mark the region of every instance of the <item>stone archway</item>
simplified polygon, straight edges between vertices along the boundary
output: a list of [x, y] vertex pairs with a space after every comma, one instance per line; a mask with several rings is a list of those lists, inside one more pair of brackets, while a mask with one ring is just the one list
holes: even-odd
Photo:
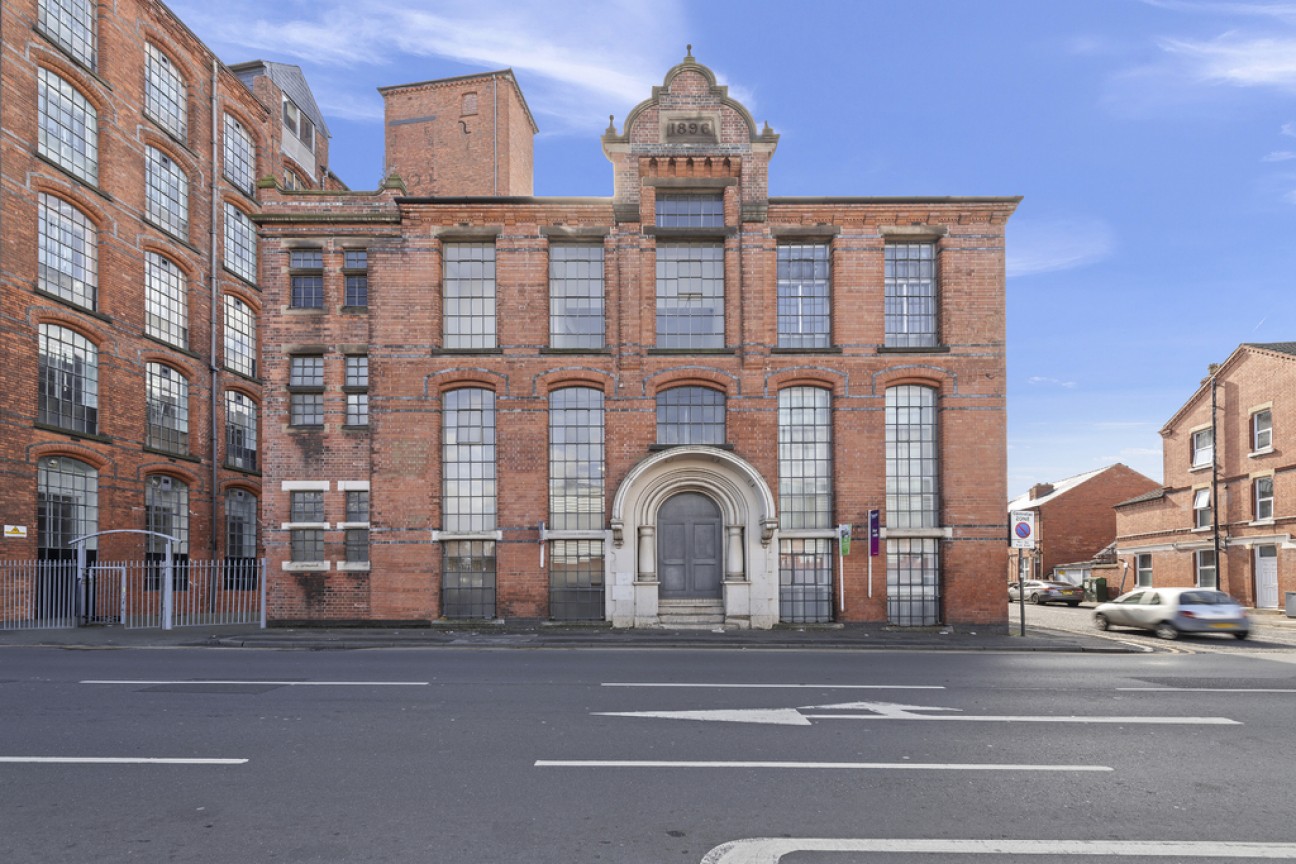
[[615, 627], [658, 627], [662, 584], [657, 551], [657, 531], [663, 506], [681, 493], [698, 492], [718, 508], [721, 534], [720, 565], [725, 622], [728, 626], [770, 628], [778, 621], [778, 573], [775, 500], [763, 476], [749, 463], [729, 451], [707, 446], [683, 446], [654, 454], [636, 465], [617, 488], [611, 515], [613, 547], [608, 558], [611, 616]]

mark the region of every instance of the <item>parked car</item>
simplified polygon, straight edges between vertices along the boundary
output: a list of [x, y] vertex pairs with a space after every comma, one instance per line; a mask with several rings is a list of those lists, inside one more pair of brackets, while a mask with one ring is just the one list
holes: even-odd
[[1182, 633], [1229, 633], [1239, 640], [1248, 638], [1251, 626], [1249, 618], [1241, 605], [1226, 593], [1206, 588], [1139, 588], [1124, 594], [1112, 601], [1097, 606], [1094, 615], [1094, 623], [1101, 631], [1113, 626], [1126, 626], [1154, 631], [1159, 638], [1175, 639]]
[[[1066, 583], [1040, 580], [1025, 580], [1024, 585], [1025, 598], [1033, 604], [1062, 603], [1075, 607], [1084, 599], [1083, 588]], [[1022, 583], [1014, 582], [1009, 584], [1008, 593], [1010, 601], [1018, 601]]]

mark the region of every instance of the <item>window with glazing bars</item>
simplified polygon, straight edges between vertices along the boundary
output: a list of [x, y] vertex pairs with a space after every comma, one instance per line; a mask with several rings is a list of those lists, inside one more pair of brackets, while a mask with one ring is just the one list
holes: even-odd
[[290, 522], [297, 523], [324, 523], [324, 492], [320, 490], [296, 490], [290, 492]]
[[146, 559], [149, 563], [145, 576], [145, 590], [158, 591], [162, 586], [167, 542], [162, 536], [173, 538], [170, 546], [173, 569], [173, 589], [179, 591], [189, 588], [187, 561], [189, 556], [189, 486], [178, 478], [162, 475], [149, 475], [145, 483], [145, 526], [148, 531], [157, 533], [146, 536]]
[[259, 586], [259, 565], [256, 559], [257, 551], [257, 499], [252, 493], [242, 489], [229, 489], [225, 496], [225, 537], [224, 586], [226, 590], [256, 590]]
[[657, 444], [666, 445], [699, 444], [717, 445], [725, 443], [725, 393], [696, 385], [670, 388], [658, 394], [656, 402]]
[[815, 387], [794, 387], [780, 391], [778, 408], [779, 460], [779, 506], [780, 528], [786, 530], [832, 528], [833, 495], [831, 410], [829, 390]]
[[1255, 498], [1254, 519], [1259, 520], [1272, 520], [1274, 516], [1274, 481], [1273, 476], [1256, 478], [1254, 482]]
[[257, 373], [257, 349], [256, 320], [250, 307], [237, 298], [227, 294], [224, 298], [224, 366], [247, 377], [255, 377]]
[[442, 577], [442, 613], [446, 618], [494, 618], [496, 597], [496, 543], [492, 540], [452, 540], [443, 542]]
[[1204, 588], [1217, 588], [1218, 575], [1215, 551], [1209, 551], [1199, 551], [1195, 553], [1196, 586]]
[[145, 112], [155, 121], [178, 139], [185, 140], [187, 131], [187, 97], [184, 80], [168, 56], [150, 42], [146, 47], [145, 70]]
[[888, 528], [929, 528], [938, 526], [938, 469], [935, 389], [914, 384], [887, 388], [885, 406], [886, 440], [886, 481], [887, 487], [886, 518]]
[[[345, 560], [349, 563], [364, 563], [369, 561], [369, 527], [348, 527], [345, 531], [344, 539], [345, 549]], [[345, 494], [345, 522], [350, 523], [368, 523], [370, 519], [370, 494], [368, 490], [348, 490]]]
[[38, 422], [79, 433], [97, 434], [98, 370], [98, 354], [96, 346], [77, 332], [57, 325], [41, 324], [39, 332], [39, 374], [40, 382], [38, 412]]
[[225, 214], [224, 251], [223, 264], [227, 269], [249, 282], [255, 283], [257, 279], [257, 240], [256, 229], [249, 217], [232, 204], [226, 202], [224, 209]]
[[917, 538], [889, 537], [886, 542], [887, 568], [887, 606], [889, 623], [901, 626], [932, 626], [940, 623], [941, 612], [940, 567], [939, 541], [931, 538]]
[[324, 361], [322, 356], [295, 356], [290, 358], [290, 376], [289, 380], [290, 400], [290, 426], [321, 426], [324, 422], [323, 398], [324, 378]]
[[254, 191], [255, 169], [255, 149], [251, 136], [239, 121], [229, 114], [224, 114], [223, 160], [223, 174], [235, 187], [250, 194]]
[[[74, 539], [98, 532], [98, 473], [90, 465], [68, 457], [42, 457], [38, 462], [37, 495], [37, 541], [38, 557], [43, 560], [69, 560], [76, 558], [76, 549], [70, 544]], [[86, 541], [86, 549], [92, 553], [97, 547], [97, 537]]]
[[778, 248], [777, 275], [778, 347], [788, 349], [816, 349], [830, 347], [829, 288], [829, 246], [825, 243], [781, 244]]
[[344, 254], [344, 305], [348, 307], [367, 307], [369, 303], [369, 280], [367, 250], [346, 250]]
[[311, 563], [324, 561], [324, 532], [320, 529], [310, 529], [292, 528], [290, 532], [290, 550], [291, 560], [296, 563]]
[[1153, 556], [1148, 553], [1144, 553], [1136, 555], [1136, 587], [1151, 587], [1153, 583]]
[[443, 530], [449, 533], [473, 533], [496, 530], [496, 487], [495, 406], [494, 392], [478, 388], [466, 388], [447, 392], [443, 397]]
[[96, 42], [96, 19], [97, 5], [91, 0], [39, 0], [39, 23], [41, 30], [65, 51], [87, 67], [94, 69], [97, 63]]
[[290, 305], [294, 308], [323, 308], [324, 303], [323, 284], [323, 260], [322, 249], [298, 249], [290, 251]]
[[256, 403], [242, 392], [230, 390], [225, 393], [226, 464], [230, 467], [246, 471], [255, 471], [258, 467], [257, 427], [258, 423], [258, 411]]
[[38, 70], [38, 109], [40, 124], [37, 152], [91, 185], [98, 183], [97, 113], [89, 101], [67, 81], [55, 73], [43, 67]]
[[605, 600], [604, 589], [605, 577], [604, 544], [602, 540], [553, 540], [550, 545], [550, 594], [549, 601], [550, 615], [554, 620], [577, 621], [597, 621], [605, 619]]
[[97, 309], [97, 286], [98, 236], [96, 227], [83, 212], [66, 201], [42, 192], [39, 197], [38, 240], [38, 286], [41, 290], [88, 309]]
[[832, 580], [834, 567], [833, 540], [829, 538], [808, 538], [786, 537], [779, 541], [780, 621], [787, 623], [825, 623], [833, 620], [832, 597]]
[[188, 381], [176, 370], [161, 363], [148, 363], [147, 368], [147, 384], [148, 392], [146, 445], [154, 449], [183, 454], [188, 452], [188, 427], [189, 419], [188, 396]]
[[550, 395], [549, 511], [551, 526], [554, 530], [597, 530], [604, 527], [604, 394], [595, 388], [571, 387], [553, 391]]
[[549, 248], [550, 332], [550, 347], [562, 349], [599, 349], [604, 346], [605, 332], [604, 307], [604, 250], [602, 246], [588, 245], [556, 245]]
[[345, 494], [345, 521], [349, 523], [368, 523], [370, 519], [370, 494], [368, 490], [348, 490]]
[[1252, 450], [1258, 452], [1272, 449], [1272, 413], [1269, 408], [1253, 413], [1251, 420], [1252, 432]]
[[1203, 429], [1192, 433], [1190, 437], [1191, 443], [1191, 467], [1199, 467], [1211, 465], [1214, 460], [1214, 432], [1210, 429]]
[[704, 193], [669, 194], [658, 194], [656, 201], [656, 227], [677, 227], [696, 228], [721, 227], [725, 226], [722, 194]]
[[656, 250], [656, 347], [670, 349], [715, 349], [724, 347], [724, 250], [720, 244], [659, 244]]
[[1212, 516], [1211, 505], [1211, 490], [1207, 488], [1201, 488], [1194, 491], [1193, 500], [1194, 527], [1200, 529], [1211, 527]]
[[888, 244], [885, 248], [884, 304], [885, 334], [885, 345], [889, 347], [933, 347], [938, 344], [937, 323], [937, 287], [935, 245], [930, 243]]
[[444, 248], [444, 348], [449, 349], [487, 349], [496, 347], [496, 309], [495, 246], [491, 243], [447, 243]]
[[146, 147], [147, 217], [156, 225], [169, 233], [183, 239], [187, 238], [189, 223], [188, 202], [189, 190], [187, 177], [178, 165], [169, 157], [156, 148]]
[[187, 282], [181, 269], [167, 258], [152, 252], [145, 252], [146, 300], [146, 334], [180, 348], [186, 348], [188, 335], [187, 318]]
[[354, 355], [345, 357], [345, 366], [344, 391], [346, 395], [346, 426], [367, 426], [369, 422], [369, 357], [364, 355]]

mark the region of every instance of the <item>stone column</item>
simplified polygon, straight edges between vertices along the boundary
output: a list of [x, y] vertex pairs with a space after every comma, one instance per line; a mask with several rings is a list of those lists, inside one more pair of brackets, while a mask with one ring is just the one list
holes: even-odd
[[746, 581], [746, 575], [743, 540], [743, 529], [741, 525], [726, 525], [727, 537], [726, 562], [727, 562], [725, 577], [726, 581]]
[[656, 581], [655, 545], [655, 528], [651, 526], [642, 526], [638, 528], [639, 536], [637, 581], [644, 582], [651, 582]]

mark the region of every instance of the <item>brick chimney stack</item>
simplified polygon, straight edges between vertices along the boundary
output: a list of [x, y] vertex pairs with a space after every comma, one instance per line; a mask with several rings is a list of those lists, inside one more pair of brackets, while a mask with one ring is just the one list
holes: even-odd
[[1053, 484], [1049, 483], [1039, 483], [1030, 488], [1029, 496], [1033, 501], [1052, 493], [1055, 488]]

